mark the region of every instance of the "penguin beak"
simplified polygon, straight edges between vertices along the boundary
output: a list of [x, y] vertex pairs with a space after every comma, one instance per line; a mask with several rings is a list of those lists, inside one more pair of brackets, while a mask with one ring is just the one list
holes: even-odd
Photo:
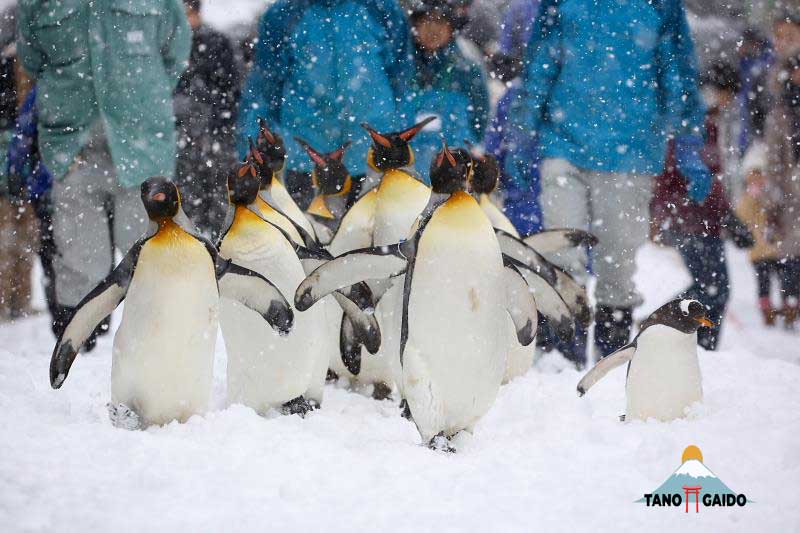
[[158, 202], [162, 202], [166, 200], [166, 194], [163, 192], [158, 192], [151, 197], [152, 200]]
[[707, 327], [713, 327], [716, 325], [711, 320], [704, 316], [700, 317], [695, 320], [702, 326]]

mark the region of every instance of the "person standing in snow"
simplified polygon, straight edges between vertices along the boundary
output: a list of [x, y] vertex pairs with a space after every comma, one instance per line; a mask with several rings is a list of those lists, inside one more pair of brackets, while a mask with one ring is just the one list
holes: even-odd
[[396, 0], [280, 0], [267, 9], [260, 22], [254, 64], [243, 90], [238, 121], [240, 155], [246, 153], [248, 137], [256, 138], [259, 131], [258, 118], [264, 118], [272, 130], [284, 139], [287, 155], [285, 183], [304, 209], [313, 194], [310, 176], [311, 164], [303, 148], [294, 140], [297, 136], [323, 152], [331, 151], [351, 141], [343, 162], [358, 183], [367, 173], [366, 157], [370, 142], [359, 124], [366, 122], [379, 131], [397, 130], [412, 119], [402, 113], [414, 73], [410, 34], [405, 15]]
[[[172, 176], [175, 168], [175, 134], [172, 93], [188, 60], [192, 37], [180, 0], [150, 0], [146, 2], [69, 0], [55, 2], [33, 0], [19, 4], [17, 50], [23, 68], [37, 83], [39, 151], [43, 162], [55, 179], [52, 190], [54, 240], [59, 253], [55, 256], [56, 292], [59, 308], [54, 328], [59, 333], [75, 306], [113, 268], [115, 247], [125, 253], [145, 229], [147, 220], [139, 198], [139, 184], [152, 175]], [[94, 347], [94, 337], [85, 348]]]
[[234, 133], [239, 92], [239, 74], [232, 44], [227, 37], [204, 24], [201, 18], [201, 0], [183, 0], [192, 33], [192, 46], [188, 68], [182, 75], [175, 92], [174, 103], [178, 134], [178, 151], [176, 181], [182, 195], [182, 204], [186, 213], [202, 233], [215, 237], [223, 223], [228, 205], [225, 174], [237, 161]]
[[705, 306], [707, 316], [714, 325], [700, 328], [697, 335], [699, 345], [708, 350], [716, 350], [730, 293], [730, 280], [723, 237], [730, 237], [739, 248], [750, 248], [754, 245], [752, 235], [732, 210], [723, 178], [726, 163], [724, 152], [730, 146], [736, 147], [736, 136], [720, 127], [720, 121], [730, 110], [736, 110], [736, 94], [739, 88], [738, 74], [732, 66], [722, 63], [713, 65], [703, 83], [703, 90], [709, 104], [705, 128], [706, 144], [702, 156], [714, 176], [710, 194], [702, 204], [691, 201], [687, 195], [687, 179], [677, 170], [674, 141], [669, 141], [664, 172], [656, 178], [651, 209], [651, 221], [661, 241], [675, 248], [679, 253], [692, 278], [692, 284], [677, 297], [697, 300]]
[[[667, 137], [675, 137], [676, 167], [687, 180], [690, 200], [701, 203], [709, 193], [712, 178], [700, 154], [704, 144], [701, 133], [705, 111], [697, 88], [696, 60], [682, 0], [632, 0], [623, 4], [614, 0], [544, 0], [528, 47], [521, 94], [510, 112], [520, 134], [537, 136], [541, 153], [542, 205], [545, 227], [584, 227], [597, 235], [599, 242], [593, 251], [593, 269], [597, 277], [596, 291], [595, 343], [600, 355], [608, 355], [628, 342], [632, 325], [632, 310], [642, 302], [632, 279], [635, 269], [635, 252], [647, 239], [652, 177], [662, 170]], [[588, 260], [583, 250], [557, 254], [550, 258], [584, 279]], [[565, 354], [579, 366], [585, 364], [585, 332], [581, 332]]]
[[503, 211], [521, 235], [528, 235], [542, 230], [542, 215], [539, 201], [540, 191], [539, 158], [535, 138], [508, 126], [512, 107], [521, 94], [521, 83], [520, 79], [525, 53], [538, 14], [539, 0], [518, 0], [510, 6], [503, 23], [499, 51], [492, 59], [494, 71], [507, 86], [507, 90], [497, 103], [495, 114], [485, 136], [486, 151], [495, 156], [501, 169], [500, 189], [503, 199]]
[[441, 148], [443, 138], [450, 145], [460, 144], [466, 141], [477, 144], [482, 140], [484, 130], [488, 122], [489, 100], [485, 77], [481, 66], [472, 62], [462, 54], [455, 42], [454, 11], [447, 0], [421, 0], [411, 4], [410, 16], [415, 44], [414, 51], [416, 74], [412, 84], [413, 106], [416, 116], [413, 122], [419, 122], [431, 115], [439, 118], [416, 136], [414, 143], [416, 166], [425, 180], [432, 161]]

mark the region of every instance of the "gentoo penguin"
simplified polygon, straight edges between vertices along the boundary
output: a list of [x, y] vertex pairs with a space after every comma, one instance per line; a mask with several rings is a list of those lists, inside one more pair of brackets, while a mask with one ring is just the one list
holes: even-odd
[[404, 277], [401, 305], [400, 347], [398, 355], [403, 395], [424, 442], [452, 451], [447, 439], [464, 430], [470, 431], [493, 404], [505, 373], [508, 338], [506, 334], [506, 315], [510, 314], [514, 322], [519, 342], [527, 346], [535, 339], [537, 319], [536, 303], [528, 286], [517, 268], [503, 257], [490, 222], [474, 199], [459, 188], [419, 223], [416, 231], [409, 239], [398, 243], [357, 250], [342, 255], [318, 268], [299, 287], [294, 298], [297, 310], [305, 310], [331, 291], [364, 279], [390, 279]]
[[643, 322], [639, 332], [631, 343], [599, 361], [580, 381], [577, 388], [579, 396], [583, 396], [594, 384], [613, 368], [628, 362], [626, 381], [626, 409], [625, 420], [654, 418], [663, 421], [685, 417], [687, 407], [702, 399], [701, 375], [698, 361], [696, 333], [699, 327], [714, 325], [705, 315], [704, 306], [696, 300], [676, 299], [660, 307]]
[[286, 153], [283, 139], [276, 133], [270, 130], [265, 120], [259, 118], [260, 131], [256, 141], [256, 148], [264, 160], [256, 161], [257, 169], [263, 180], [259, 196], [265, 203], [279, 211], [292, 220], [294, 224], [301, 227], [305, 232], [316, 240], [317, 238], [315, 231], [310, 221], [292, 198], [282, 181], [280, 176], [285, 164]]
[[145, 236], [136, 242], [114, 271], [81, 301], [56, 345], [50, 367], [50, 380], [54, 388], [61, 387], [80, 348], [95, 326], [127, 297], [120, 326], [115, 335], [112, 360], [110, 417], [115, 425], [131, 429], [178, 420], [182, 422], [206, 409], [211, 387], [214, 349], [217, 335], [219, 295], [239, 302], [253, 321], [260, 326], [266, 321], [278, 335], [286, 335], [292, 327], [293, 312], [279, 290], [261, 275], [219, 256], [215, 247], [209, 242], [185, 229], [183, 222], [186, 218], [181, 209], [179, 192], [173, 183], [161, 177], [147, 179], [141, 186], [141, 197], [152, 225]]
[[[251, 312], [234, 301], [222, 300], [220, 322], [228, 354], [227, 384], [229, 400], [234, 403], [241, 403], [263, 414], [273, 408], [279, 408], [285, 413], [302, 415], [321, 404], [329, 356], [328, 334], [325, 310], [321, 305], [310, 314], [296, 316], [293, 335], [281, 337], [262, 325]], [[256, 201], [261, 183], [254, 159], [250, 159], [229, 175], [227, 186], [230, 201], [228, 223], [220, 238], [219, 254], [271, 279], [282, 292], [293, 293], [306, 275], [301, 260], [297, 253], [298, 247], [280, 227], [259, 216]]]
[[326, 153], [319, 152], [301, 138], [294, 139], [304, 148], [314, 164], [311, 176], [313, 185], [318, 194], [314, 197], [306, 212], [311, 221], [320, 243], [326, 245], [330, 243], [337, 229], [351, 202], [350, 194], [353, 189], [353, 181], [348, 170], [343, 162], [344, 153], [351, 143], [347, 143], [332, 152]]

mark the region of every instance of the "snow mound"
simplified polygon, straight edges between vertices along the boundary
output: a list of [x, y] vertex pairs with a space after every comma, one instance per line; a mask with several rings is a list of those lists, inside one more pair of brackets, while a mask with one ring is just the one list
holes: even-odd
[[676, 475], [686, 475], [693, 478], [716, 477], [703, 463], [698, 460], [686, 460], [675, 472]]

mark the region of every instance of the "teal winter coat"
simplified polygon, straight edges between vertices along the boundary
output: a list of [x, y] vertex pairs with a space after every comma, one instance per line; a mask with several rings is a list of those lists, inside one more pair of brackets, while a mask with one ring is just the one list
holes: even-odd
[[402, 116], [409, 83], [413, 74], [409, 30], [404, 14], [396, 0], [280, 0], [267, 10], [261, 19], [253, 69], [243, 90], [239, 116], [240, 150], [244, 150], [247, 137], [258, 134], [257, 118], [262, 116], [286, 142], [288, 169], [310, 171], [312, 166], [305, 153], [292, 137], [299, 136], [321, 151], [332, 151], [350, 140], [354, 144], [345, 154], [345, 164], [355, 176], [366, 172], [366, 155], [369, 145], [368, 136], [359, 124], [366, 121], [378, 131], [389, 131], [407, 126], [408, 116]]
[[451, 146], [462, 146], [465, 140], [475, 144], [480, 143], [489, 118], [489, 99], [485, 76], [481, 67], [468, 59], [461, 53], [456, 43], [452, 43], [431, 56], [417, 49], [415, 56], [416, 72], [412, 100], [415, 123], [433, 114], [440, 118], [417, 135], [412, 143], [416, 156], [416, 168], [423, 177], [427, 178], [431, 161], [436, 153], [441, 149], [443, 139]]
[[656, 175], [662, 171], [667, 138], [671, 135], [700, 134], [705, 110], [698, 90], [696, 60], [682, 0], [544, 0], [528, 46], [521, 94], [510, 114], [515, 126], [528, 135], [537, 134], [542, 158], [565, 158], [577, 167], [592, 170]]

